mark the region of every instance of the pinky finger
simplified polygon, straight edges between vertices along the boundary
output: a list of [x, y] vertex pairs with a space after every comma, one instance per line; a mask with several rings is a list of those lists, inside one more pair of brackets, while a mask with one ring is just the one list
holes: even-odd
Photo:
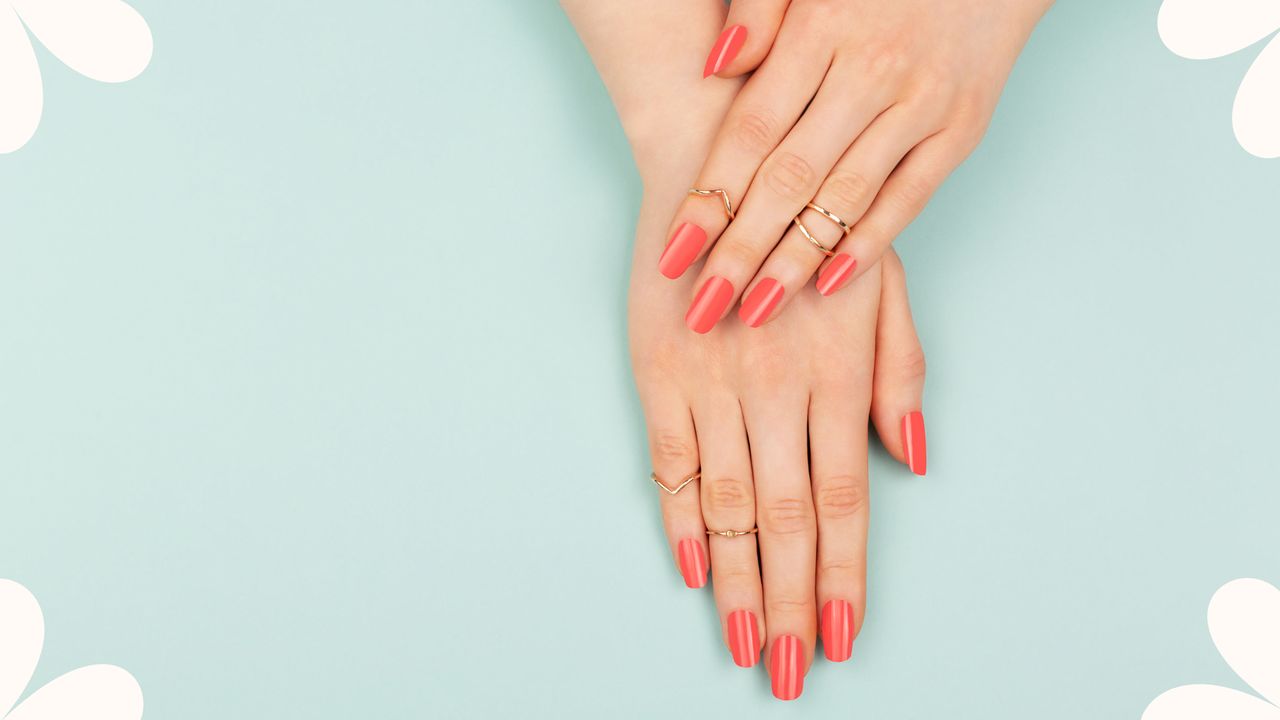
[[894, 240], [921, 212], [934, 192], [964, 157], [963, 146], [947, 129], [927, 138], [913, 148], [890, 174], [867, 211], [850, 232], [834, 249], [836, 253], [821, 265], [816, 286], [821, 295], [830, 296], [861, 274], [860, 270], [871, 269], [889, 248]]
[[891, 455], [905, 464], [917, 475], [925, 475], [927, 460], [922, 400], [925, 378], [925, 357], [913, 322], [909, 305], [905, 273], [901, 261], [892, 249], [884, 255], [882, 266], [882, 285], [876, 343], [876, 352], [871, 409], [871, 417], [882, 443]]
[[664, 526], [677, 567], [686, 585], [695, 589], [705, 586], [709, 567], [705, 531], [699, 499], [700, 480], [696, 479], [700, 462], [696, 434], [690, 410], [685, 403], [673, 397], [665, 400], [649, 399], [645, 406], [654, 481], [659, 494]]

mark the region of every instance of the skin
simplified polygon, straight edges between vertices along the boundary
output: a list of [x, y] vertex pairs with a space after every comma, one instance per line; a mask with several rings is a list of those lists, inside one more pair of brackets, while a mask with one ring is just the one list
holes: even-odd
[[[925, 363], [910, 315], [902, 266], [892, 252], [869, 270], [863, 283], [836, 298], [822, 298], [811, 288], [796, 292], [793, 311], [762, 330], [725, 322], [707, 335], [690, 334], [682, 319], [684, 302], [652, 268], [665, 246], [667, 220], [682, 201], [741, 82], [706, 83], [700, 79], [705, 50], [723, 24], [725, 8], [718, 1], [642, 0], [610, 3], [568, 0], [563, 3], [606, 83], [628, 137], [645, 189], [637, 230], [629, 297], [629, 325], [634, 373], [647, 424], [653, 469], [670, 486], [701, 468], [703, 478], [674, 496], [659, 492], [665, 530], [678, 571], [678, 543], [690, 537], [709, 555], [717, 609], [728, 647], [726, 619], [736, 609], [755, 613], [763, 652], [781, 635], [796, 635], [803, 643], [806, 667], [813, 660], [820, 608], [831, 598], [845, 599], [854, 606], [854, 631], [861, 627], [865, 604], [868, 509], [867, 456], [869, 415], [891, 455], [903, 462], [899, 424], [904, 414], [920, 408]], [[745, 530], [759, 525], [759, 534], [733, 538], [706, 535], [707, 528]], [[692, 287], [692, 273], [677, 283]]]
[[[694, 187], [725, 189], [739, 211], [732, 223], [715, 203], [701, 198], [685, 198], [675, 212], [668, 234], [687, 221], [705, 229], [708, 238], [702, 252], [708, 258], [687, 290], [686, 302], [713, 276], [731, 282], [735, 298], [744, 297], [765, 277], [779, 280], [786, 292], [770, 317], [776, 317], [817, 271], [823, 294], [848, 286], [861, 273], [872, 269], [894, 239], [918, 214], [936, 189], [981, 140], [1015, 59], [1051, 0], [733, 0], [724, 27], [745, 26], [748, 34], [740, 52], [707, 83], [754, 71], [731, 107], [695, 180]], [[858, 263], [844, 285], [824, 285], [822, 273], [832, 264], [791, 222], [797, 217], [832, 254], [846, 254]], [[811, 201], [833, 213], [853, 229], [845, 236], [839, 225], [805, 206]]]

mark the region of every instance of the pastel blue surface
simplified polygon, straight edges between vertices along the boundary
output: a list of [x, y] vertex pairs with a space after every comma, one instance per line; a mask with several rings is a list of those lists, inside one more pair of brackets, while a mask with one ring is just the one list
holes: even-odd
[[77, 75], [40, 50], [46, 101], [42, 127], [26, 149], [0, 158], [0, 571], [40, 599], [48, 628], [37, 684], [85, 663], [116, 662], [139, 678], [150, 718], [579, 717], [1135, 718], [1160, 691], [1193, 681], [1241, 687], [1209, 642], [1204, 611], [1215, 588], [1241, 575], [1280, 582], [1273, 410], [1280, 403], [1275, 199], [1280, 163], [1249, 157], [1231, 137], [1230, 102], [1256, 48], [1213, 62], [1179, 60], [1155, 36], [1156, 2], [1065, 1], [1048, 14], [1016, 67], [986, 141], [899, 241], [929, 362], [929, 478], [916, 480], [881, 452], [874, 456], [869, 616], [850, 665], [816, 664], [798, 704], [773, 702], [764, 672], [735, 669], [721, 644], [710, 593], [685, 590], [664, 546], [625, 349], [625, 279], [639, 186], [608, 98], [567, 21], [553, 3], [135, 2], [157, 37], [153, 65], [136, 81], [108, 87]]

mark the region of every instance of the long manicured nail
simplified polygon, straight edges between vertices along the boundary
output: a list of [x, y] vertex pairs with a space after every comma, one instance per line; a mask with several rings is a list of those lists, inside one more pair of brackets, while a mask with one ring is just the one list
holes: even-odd
[[727, 617], [729, 644], [734, 662], [738, 667], [748, 668], [752, 667], [758, 662], [759, 652], [758, 629], [756, 616], [748, 610], [736, 610]]
[[705, 243], [707, 237], [705, 231], [700, 227], [691, 223], [683, 223], [677, 228], [660, 257], [659, 266], [660, 273], [670, 279], [675, 279], [681, 276], [697, 256]]
[[804, 675], [803, 670], [804, 656], [802, 644], [797, 636], [785, 635], [775, 639], [771, 654], [770, 667], [772, 691], [775, 697], [781, 700], [793, 700], [799, 697], [803, 690]]
[[707, 568], [704, 551], [701, 543], [695, 539], [683, 539], [678, 546], [679, 562], [683, 578], [687, 586], [695, 589], [703, 587], [706, 583], [707, 575]]
[[704, 69], [704, 79], [718, 72], [736, 57], [747, 37], [747, 30], [745, 26], [735, 25], [724, 30], [713, 47], [707, 59]]
[[840, 253], [834, 257], [830, 265], [820, 274], [816, 287], [822, 296], [829, 296], [844, 286], [852, 276], [857, 266], [856, 259], [845, 253]]
[[763, 324], [783, 297], [785, 289], [781, 283], [772, 278], [765, 278], [745, 297], [739, 312], [740, 319], [750, 327], [755, 328]]
[[827, 659], [833, 662], [842, 662], [848, 660], [851, 656], [853, 640], [854, 623], [852, 606], [846, 600], [829, 600], [824, 606], [822, 612], [822, 633], [824, 652]]
[[904, 416], [902, 420], [903, 451], [910, 469], [913, 473], [922, 476], [926, 474], [927, 461], [926, 436], [923, 414], [919, 411], [913, 411]]
[[720, 319], [731, 300], [733, 295], [733, 285], [726, 280], [717, 276], [712, 276], [704, 284], [697, 294], [686, 315], [686, 324], [693, 331], [700, 334], [704, 334], [710, 331]]

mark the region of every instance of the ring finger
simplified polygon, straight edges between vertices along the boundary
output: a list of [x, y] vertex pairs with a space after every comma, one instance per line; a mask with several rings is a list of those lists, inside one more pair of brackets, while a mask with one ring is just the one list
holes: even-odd
[[695, 423], [698, 429], [703, 472], [701, 483], [701, 504], [708, 535], [712, 571], [716, 580], [713, 586], [725, 641], [736, 665], [750, 668], [757, 663], [764, 638], [762, 594], [756, 536], [750, 532], [755, 528], [755, 501], [749, 450], [739, 402], [733, 397], [723, 397], [695, 410]]

